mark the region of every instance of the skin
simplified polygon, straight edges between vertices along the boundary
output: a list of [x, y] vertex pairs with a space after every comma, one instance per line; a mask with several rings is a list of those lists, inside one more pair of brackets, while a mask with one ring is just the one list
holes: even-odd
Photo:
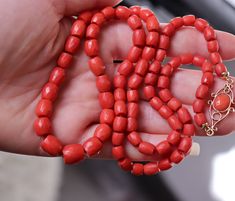
[[[0, 119], [0, 150], [22, 154], [39, 155], [47, 155], [38, 147], [41, 139], [34, 134], [32, 125], [35, 118], [35, 108], [40, 98], [40, 92], [43, 86], [47, 82], [49, 74], [56, 64], [56, 59], [62, 50], [71, 25], [70, 16], [87, 9], [97, 9], [108, 5], [115, 6], [119, 1], [92, 0], [88, 1], [70, 0], [49, 0], [41, 1], [23, 0], [19, 1], [10, 0], [4, 2], [4, 7], [0, 8], [1, 12], [0, 21], [1, 25], [0, 40], [1, 47], [0, 52], [0, 104], [1, 108]], [[82, 143], [93, 133], [98, 122], [100, 109], [97, 97], [98, 93], [95, 84], [95, 77], [90, 71], [87, 63], [88, 59], [82, 48], [76, 54], [72, 67], [68, 70], [67, 77], [54, 108], [52, 122], [55, 135], [65, 144], [72, 143]], [[132, 32], [126, 24], [121, 22], [116, 22], [103, 27], [100, 39], [100, 49], [101, 55], [107, 67], [107, 73], [112, 77], [115, 73], [116, 65], [113, 60], [125, 58], [131, 45], [131, 36]], [[156, 143], [164, 138], [167, 133], [171, 130], [166, 121], [142, 98], [140, 102], [139, 131], [142, 137], [149, 142]], [[192, 105], [197, 87], [200, 82], [201, 72], [196, 70], [181, 70], [176, 71], [172, 78], [171, 90], [174, 96], [180, 99], [192, 114]], [[172, 40], [168, 56], [175, 56], [185, 53], [200, 54], [207, 57], [206, 44], [201, 34], [190, 28], [183, 28], [176, 33]], [[235, 37], [228, 33], [217, 31], [218, 40], [220, 45], [220, 52], [224, 60], [234, 59], [235, 55]], [[219, 135], [230, 134], [234, 129], [235, 114], [230, 114], [226, 121], [219, 128]], [[143, 160], [150, 159], [135, 151], [130, 145], [126, 143], [127, 153], [133, 159]], [[107, 143], [98, 157], [105, 158], [110, 158], [110, 144]], [[217, 78], [213, 90], [223, 87], [223, 82]], [[196, 135], [202, 135], [201, 129], [197, 129]]]

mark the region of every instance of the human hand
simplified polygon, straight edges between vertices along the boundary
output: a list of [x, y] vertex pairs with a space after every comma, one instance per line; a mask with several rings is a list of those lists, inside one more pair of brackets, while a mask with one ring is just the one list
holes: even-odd
[[[95, 9], [109, 5], [115, 5], [118, 1], [96, 1], [62, 0], [32, 1], [24, 0], [20, 2], [13, 0], [7, 2], [5, 7], [1, 11], [2, 15], [0, 19], [2, 26], [0, 33], [1, 52], [0, 85], [0, 103], [1, 107], [0, 126], [1, 130], [0, 139], [0, 150], [26, 154], [43, 155], [39, 147], [40, 138], [33, 133], [33, 122], [35, 118], [35, 108], [40, 98], [41, 89], [48, 79], [50, 72], [56, 64], [56, 60], [63, 47], [71, 26], [71, 19], [67, 17], [87, 9]], [[55, 135], [65, 144], [84, 142], [94, 131], [98, 122], [101, 109], [97, 98], [98, 92], [95, 85], [95, 77], [90, 71], [87, 63], [88, 59], [82, 48], [75, 56], [73, 65], [69, 71], [55, 106], [52, 122]], [[113, 77], [117, 65], [112, 60], [121, 60], [126, 56], [131, 45], [131, 31], [125, 23], [116, 22], [103, 28], [100, 40], [100, 49], [101, 55], [107, 67], [108, 74]], [[141, 136], [148, 141], [156, 143], [164, 138], [171, 130], [168, 124], [143, 98], [140, 102], [139, 128]], [[174, 96], [180, 99], [193, 115], [192, 104], [195, 97], [195, 92], [201, 77], [201, 72], [193, 70], [178, 70], [172, 77], [171, 90]], [[175, 56], [185, 53], [199, 54], [207, 58], [206, 44], [201, 34], [190, 28], [184, 28], [175, 34], [168, 56]], [[235, 55], [235, 41], [235, 36], [222, 32], [217, 32], [220, 49], [223, 59], [233, 59]], [[230, 114], [224, 123], [219, 126], [219, 135], [228, 134], [234, 130], [234, 114]], [[127, 143], [127, 152], [132, 159], [146, 159], [145, 155], [139, 154]], [[107, 144], [101, 157], [106, 158], [110, 156], [111, 150]], [[220, 87], [224, 84], [216, 78], [215, 89]], [[201, 135], [200, 128], [195, 133]], [[18, 9], [23, 12], [11, 12]]]

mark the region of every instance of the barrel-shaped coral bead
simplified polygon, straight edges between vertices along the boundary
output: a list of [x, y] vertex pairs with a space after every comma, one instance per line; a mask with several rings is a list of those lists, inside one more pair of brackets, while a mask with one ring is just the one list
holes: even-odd
[[100, 31], [100, 27], [96, 24], [93, 23], [91, 24], [87, 27], [86, 34], [86, 38], [93, 39], [94, 39], [98, 38]]
[[173, 97], [169, 89], [164, 89], [160, 90], [158, 94], [159, 94], [159, 98], [160, 97], [162, 101], [167, 102]]
[[117, 116], [114, 118], [113, 125], [113, 130], [116, 132], [121, 132], [125, 131], [125, 130], [127, 127], [127, 118], [121, 116]]
[[158, 164], [158, 168], [161, 170], [167, 170], [171, 168], [172, 167], [171, 162], [168, 158], [167, 158], [160, 160]]
[[138, 150], [142, 153], [148, 155], [152, 155], [153, 154], [155, 150], [155, 146], [152, 144], [148, 142], [141, 142], [138, 147]]
[[163, 105], [163, 103], [161, 99], [155, 96], [156, 97], [154, 97], [150, 100], [150, 104], [154, 109], [158, 111]]
[[192, 61], [193, 65], [200, 67], [201, 67], [205, 60], [205, 58], [199, 55], [196, 55], [194, 56]]
[[137, 46], [143, 47], [145, 45], [146, 41], [146, 34], [144, 30], [145, 29], [136, 29], [138, 30], [134, 30], [133, 34], [132, 39], [134, 45]]
[[49, 118], [45, 117], [43, 117], [36, 119], [34, 122], [34, 130], [38, 136], [42, 136], [50, 133], [51, 131], [51, 120], [50, 122]]
[[106, 75], [101, 75], [97, 77], [96, 80], [96, 86], [100, 93], [101, 92], [106, 92], [110, 91], [111, 87], [111, 82], [108, 76]]
[[148, 61], [153, 59], [154, 58], [156, 53], [156, 49], [152, 47], [146, 46], [145, 46], [142, 53], [142, 58]]
[[120, 159], [118, 162], [118, 164], [120, 167], [121, 168], [125, 171], [130, 171], [132, 168], [132, 161], [128, 158], [123, 158], [125, 159]]
[[203, 75], [201, 79], [201, 83], [203, 84], [207, 84], [205, 85], [211, 86], [213, 83], [214, 82], [214, 78], [213, 73], [209, 72], [205, 72], [204, 74], [203, 72]]
[[222, 63], [218, 63], [215, 67], [215, 71], [218, 76], [222, 76], [223, 73], [227, 72], [227, 70], [226, 66]]
[[182, 61], [180, 56], [176, 57], [175, 57], [171, 59], [168, 63], [173, 69], [174, 71], [176, 69], [181, 65]]
[[196, 19], [194, 15], [187, 15], [183, 16], [183, 22], [185, 26], [193, 26], [195, 22]]
[[117, 116], [122, 115], [126, 115], [127, 113], [127, 109], [126, 105], [124, 101], [118, 100], [120, 101], [116, 101], [114, 105], [114, 109], [115, 113]]
[[195, 113], [194, 119], [197, 125], [200, 126], [201, 126], [207, 122], [206, 117], [204, 113], [197, 113], [196, 115]]
[[116, 9], [116, 16], [117, 18], [125, 20], [128, 19], [128, 18], [131, 14], [131, 10], [128, 8], [124, 6], [118, 6]]
[[164, 105], [163, 104], [159, 110], [158, 110], [160, 115], [164, 118], [167, 119], [173, 114], [173, 112], [168, 106]]
[[176, 149], [176, 150], [173, 151], [170, 157], [170, 161], [176, 164], [177, 164], [183, 160], [185, 155], [183, 154], [185, 153], [183, 153]]
[[219, 50], [219, 45], [217, 40], [211, 40], [213, 41], [208, 41], [207, 44], [208, 51], [211, 53], [214, 52], [218, 52]]
[[139, 15], [141, 19], [142, 19], [146, 22], [149, 17], [155, 14], [151, 11], [151, 10], [146, 8], [142, 8], [140, 11]]
[[104, 74], [105, 71], [105, 67], [103, 62], [101, 58], [99, 57], [93, 57], [95, 58], [91, 58], [88, 63], [91, 71], [95, 74], [94, 75], [98, 76]]
[[155, 15], [152, 15], [148, 17], [146, 21], [146, 25], [147, 29], [149, 32], [152, 31], [158, 31], [160, 29], [160, 25]]
[[129, 102], [128, 105], [128, 117], [137, 118], [139, 113], [139, 108], [138, 104], [133, 102]]
[[155, 96], [156, 92], [155, 91], [156, 89], [154, 87], [150, 85], [146, 85], [144, 88], [144, 94], [146, 99], [149, 100]]
[[150, 176], [150, 175], [154, 175], [158, 173], [159, 172], [158, 163], [156, 162], [150, 162], [144, 165], [144, 174]]
[[210, 61], [213, 62], [211, 63], [215, 65], [219, 63], [222, 63], [222, 59], [219, 52], [212, 52], [210, 55]]
[[161, 70], [161, 75], [170, 76], [172, 75], [174, 69], [173, 68], [170, 64], [167, 64], [163, 66]]
[[134, 131], [130, 133], [129, 134], [127, 137], [128, 141], [134, 146], [138, 146], [141, 142], [142, 141], [140, 137], [139, 133], [138, 133], [135, 131]]
[[177, 111], [182, 105], [181, 101], [178, 99], [174, 97], [173, 97], [168, 101], [167, 106], [174, 111]]
[[76, 163], [80, 161], [84, 158], [84, 150], [82, 145], [80, 144], [72, 144], [64, 146], [63, 151], [62, 149], [64, 162], [66, 164], [72, 164]]
[[175, 28], [173, 25], [174, 24], [168, 23], [170, 24], [165, 25], [162, 30], [162, 33], [168, 36], [172, 36], [174, 34]]
[[166, 50], [162, 49], [158, 49], [156, 52], [156, 57], [154, 58], [158, 61], [161, 61], [162, 62], [166, 56]]
[[193, 136], [195, 133], [195, 127], [192, 123], [190, 124], [184, 124], [182, 134], [188, 136]]
[[143, 59], [140, 59], [137, 63], [135, 67], [135, 73], [141, 76], [145, 76], [146, 72], [147, 74], [148, 68], [148, 64], [147, 60]]
[[72, 36], [76, 36], [80, 38], [82, 38], [85, 32], [86, 26], [85, 22], [84, 21], [79, 19], [80, 20], [77, 20], [73, 23], [70, 33]]
[[50, 155], [53, 156], [57, 156], [61, 155], [62, 151], [62, 147], [63, 148], [61, 143], [56, 137], [52, 135], [48, 135], [40, 144], [41, 148]]
[[105, 109], [112, 108], [114, 104], [114, 98], [112, 93], [110, 92], [102, 92], [104, 93], [100, 93], [99, 96], [99, 101], [102, 108], [107, 108]]
[[123, 144], [125, 137], [124, 133], [114, 132], [113, 131], [112, 138], [112, 143], [114, 146], [118, 146], [122, 144]]
[[59, 85], [64, 81], [65, 77], [65, 71], [64, 69], [59, 67], [55, 67], [52, 71], [49, 78], [49, 82], [53, 83], [57, 85]]
[[70, 66], [72, 62], [72, 55], [68, 53], [64, 52], [62, 52], [57, 61], [57, 65], [58, 63], [59, 67], [66, 68], [70, 67]]
[[152, 73], [147, 73], [145, 77], [144, 81], [146, 85], [152, 85], [152, 86], [156, 84], [157, 82], [157, 80], [158, 76], [156, 74]]
[[88, 156], [92, 156], [99, 152], [101, 149], [103, 145], [103, 143], [96, 137], [92, 137], [88, 139], [88, 141], [87, 139], [83, 145], [83, 147]]
[[144, 169], [144, 165], [140, 163], [136, 163], [132, 165], [134, 166], [133, 167], [131, 173], [136, 176], [143, 175]]
[[159, 48], [166, 50], [169, 48], [170, 44], [170, 40], [169, 36], [164, 35], [160, 35], [159, 44]]
[[128, 55], [127, 57], [129, 61], [133, 63], [137, 62], [140, 57], [142, 53], [142, 49], [136, 46], [134, 46], [129, 50]]
[[196, 99], [193, 103], [193, 109], [195, 113], [199, 113], [203, 112], [203, 111], [205, 107], [205, 100], [200, 99]]
[[42, 98], [44, 99], [47, 99], [53, 101], [57, 98], [58, 92], [58, 88], [56, 84], [52, 83], [47, 83], [43, 88], [41, 94], [42, 94]]
[[214, 68], [213, 64], [207, 60], [205, 60], [202, 66], [202, 72], [213, 72], [213, 68]]
[[157, 87], [158, 86], [160, 88], [168, 88], [170, 84], [170, 80], [169, 77], [162, 75], [163, 76], [159, 76], [158, 81]]
[[127, 92], [127, 96], [128, 102], [138, 102], [139, 101], [139, 97], [138, 92], [137, 90], [128, 90]]
[[201, 18], [197, 18], [194, 24], [195, 28], [201, 32], [205, 31], [204, 30], [209, 24], [207, 21]]
[[174, 29], [177, 29], [183, 26], [184, 22], [182, 17], [176, 17], [174, 18], [169, 22], [176, 28]]
[[128, 25], [132, 28], [131, 29], [135, 30], [141, 28], [142, 27], [142, 23], [140, 18], [136, 15], [133, 15], [129, 17], [127, 21]]
[[91, 20], [91, 23], [94, 23], [100, 26], [104, 23], [106, 19], [105, 18], [104, 14], [100, 12], [98, 12], [94, 14]]
[[155, 32], [149, 32], [146, 39], [146, 44], [149, 46], [153, 47], [157, 47], [159, 40], [159, 33]]
[[114, 91], [114, 97], [115, 101], [121, 100], [125, 101], [126, 99], [126, 93], [124, 89], [122, 88], [116, 88]]
[[190, 122], [192, 120], [191, 116], [189, 112], [185, 107], [181, 107], [177, 112], [177, 116], [178, 115], [180, 121], [185, 124], [186, 123]]
[[85, 48], [84, 48], [87, 55], [91, 57], [94, 57], [98, 55], [99, 51], [98, 41], [95, 39], [88, 39], [90, 40], [86, 40], [85, 43]]
[[87, 24], [90, 22], [93, 15], [94, 14], [90, 11], [83, 11], [85, 12], [81, 12], [78, 16], [78, 19], [82, 20]]
[[178, 150], [184, 152], [186, 155], [188, 153], [191, 148], [192, 144], [192, 138], [190, 137], [183, 137], [180, 142], [178, 148]]
[[126, 84], [126, 77], [122, 75], [116, 74], [114, 77], [113, 84], [114, 82], [114, 87], [117, 88], [125, 88]]
[[170, 126], [173, 130], [181, 130], [183, 127], [183, 125], [179, 119], [176, 115], [171, 115], [167, 120]]
[[121, 75], [128, 76], [133, 70], [133, 64], [128, 60], [124, 60], [120, 65], [118, 69], [118, 71]]
[[185, 53], [185, 54], [180, 55], [182, 65], [183, 64], [191, 64], [193, 61], [193, 57], [194, 59], [193, 55], [189, 53]]
[[35, 112], [38, 117], [50, 117], [52, 114], [52, 110], [53, 104], [52, 106], [52, 101], [45, 99], [41, 99], [37, 105], [36, 107], [36, 111]]
[[112, 124], [114, 120], [115, 114], [114, 116], [114, 111], [111, 109], [103, 109], [100, 114], [100, 123], [103, 124], [107, 124], [112, 125]]
[[123, 146], [114, 146], [112, 149], [112, 153], [113, 157], [117, 160], [119, 160], [125, 157], [125, 151]]
[[207, 41], [214, 40], [216, 39], [216, 35], [215, 31], [211, 26], [207, 26], [204, 30], [204, 36]]
[[138, 123], [136, 118], [132, 118], [130, 117], [128, 118], [127, 119], [127, 131], [129, 132], [136, 131], [138, 127]]
[[205, 99], [207, 97], [209, 90], [209, 89], [208, 85], [203, 84], [199, 85], [199, 86], [196, 91], [196, 97], [200, 99]]
[[167, 140], [170, 144], [175, 145], [176, 145], [180, 142], [181, 136], [181, 135], [178, 131], [172, 130], [169, 134], [167, 138]]
[[149, 67], [149, 71], [153, 73], [158, 74], [160, 72], [161, 68], [161, 63], [158, 61], [156, 60], [152, 63], [151, 64]]
[[102, 125], [102, 123], [98, 125], [95, 130], [94, 135], [98, 138], [103, 142], [109, 139], [112, 133], [112, 131], [111, 127], [107, 124], [103, 123]]
[[73, 53], [76, 52], [76, 51], [78, 48], [80, 44], [80, 39], [77, 37], [73, 36], [69, 36], [66, 41], [65, 46], [65, 51], [69, 53]]
[[164, 141], [160, 142], [156, 147], [156, 151], [157, 149], [158, 154], [163, 155], [169, 153], [171, 150], [171, 146], [169, 142], [167, 141]]
[[140, 6], [131, 6], [130, 9], [131, 10], [133, 14], [138, 15], [140, 14], [141, 8]]
[[109, 6], [107, 7], [106, 7], [100, 11], [105, 15], [103, 16], [107, 19], [106, 20], [112, 19], [115, 15], [115, 9], [113, 7]]
[[128, 87], [132, 89], [138, 89], [141, 84], [142, 84], [143, 78], [143, 77], [137, 74], [134, 74], [129, 78], [128, 83]]

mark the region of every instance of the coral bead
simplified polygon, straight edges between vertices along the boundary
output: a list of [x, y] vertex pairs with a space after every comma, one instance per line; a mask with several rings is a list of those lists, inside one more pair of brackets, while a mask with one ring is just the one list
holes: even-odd
[[144, 9], [141, 9], [139, 15], [141, 18], [142, 19], [146, 22], [149, 17], [155, 14], [150, 10], [146, 8], [142, 8]]
[[141, 7], [139, 6], [131, 6], [130, 9], [132, 12], [133, 13], [137, 15], [139, 15], [141, 10]]
[[66, 43], [65, 44], [65, 51], [69, 53], [75, 53], [77, 50], [80, 44], [80, 39], [77, 37], [73, 36], [69, 36], [67, 39]]
[[158, 111], [163, 105], [163, 103], [161, 99], [157, 97], [153, 97], [150, 101], [150, 105], [156, 110]]
[[157, 61], [161, 61], [162, 62], [166, 56], [166, 50], [162, 49], [158, 49], [156, 52], [156, 57], [155, 57]]
[[203, 111], [205, 107], [205, 101], [201, 99], [196, 99], [193, 103], [193, 109], [195, 113], [198, 113], [203, 112]]
[[49, 82], [53, 83], [59, 86], [64, 80], [65, 78], [65, 71], [64, 69], [59, 67], [55, 67], [52, 71], [49, 78]]
[[161, 65], [160, 62], [155, 60], [150, 66], [149, 69], [150, 72], [157, 74], [159, 73], [161, 69]]
[[133, 166], [132, 170], [132, 174], [138, 176], [143, 174], [144, 170], [144, 165], [140, 163], [135, 163]]
[[188, 137], [183, 137], [180, 142], [179, 147], [178, 145], [178, 150], [183, 152], [183, 153], [187, 154], [191, 148], [192, 144], [192, 139]]
[[178, 131], [172, 130], [169, 134], [167, 138], [167, 140], [170, 144], [175, 145], [176, 145], [180, 142], [181, 138], [181, 135]]
[[200, 99], [204, 99], [208, 96], [209, 90], [209, 89], [208, 85], [202, 84], [197, 88], [196, 95], [196, 97]]
[[230, 98], [226, 93], [222, 93], [220, 94], [214, 99], [213, 104], [214, 108], [217, 110], [221, 112], [222, 111], [224, 111], [230, 106], [231, 102]]
[[141, 47], [145, 46], [146, 40], [146, 34], [144, 30], [145, 29], [138, 29], [134, 31], [133, 34], [132, 38], [133, 42], [134, 45], [137, 46]]
[[203, 32], [205, 28], [209, 25], [207, 21], [201, 18], [197, 18], [194, 24], [195, 28], [201, 32]]
[[85, 48], [84, 48], [87, 55], [91, 57], [94, 57], [98, 55], [99, 51], [98, 41], [95, 39], [89, 39], [91, 40], [86, 40], [85, 43]]
[[180, 130], [184, 127], [183, 126], [179, 119], [178, 119], [176, 115], [172, 115], [167, 119], [170, 126], [173, 130]]
[[163, 155], [169, 153], [171, 150], [171, 146], [168, 141], [163, 141], [159, 143], [156, 147], [157, 152], [161, 155]]
[[112, 125], [112, 124], [114, 120], [115, 114], [114, 116], [114, 111], [111, 109], [103, 109], [100, 114], [100, 123], [103, 124], [107, 124]]
[[139, 146], [139, 145], [141, 142], [142, 141], [139, 135], [140, 134], [134, 131], [130, 133], [127, 137], [128, 141], [134, 146]]
[[162, 33], [168, 36], [172, 36], [173, 35], [175, 30], [174, 26], [170, 23], [166, 25], [165, 25], [162, 30]]
[[153, 14], [151, 17], [150, 15], [147, 19], [146, 24], [147, 29], [149, 32], [152, 31], [157, 31], [161, 28], [160, 27], [159, 23], [157, 19]]
[[183, 160], [184, 158], [184, 154], [178, 150], [177, 149], [173, 151], [170, 157], [170, 161], [176, 164], [177, 164]]
[[183, 22], [185, 26], [193, 26], [195, 22], [196, 19], [194, 15], [185, 15], [187, 16], [183, 16]]
[[123, 159], [125, 156], [125, 151], [123, 147], [124, 146], [116, 146], [112, 148], [112, 153], [113, 157], [117, 160]]
[[211, 53], [214, 52], [218, 52], [219, 50], [219, 45], [217, 40], [211, 40], [213, 41], [208, 41], [207, 44], [208, 51]]
[[170, 82], [169, 77], [165, 76], [159, 76], [158, 81], [158, 85], [156, 85], [160, 88], [169, 88]]
[[128, 55], [127, 57], [130, 62], [135, 63], [137, 62], [140, 57], [142, 53], [142, 49], [136, 46], [133, 46], [129, 51]]
[[164, 105], [161, 105], [163, 106], [159, 109], [159, 113], [163, 118], [168, 119], [173, 113], [173, 112], [168, 106]]
[[155, 48], [150, 47], [146, 46], [145, 46], [142, 53], [142, 58], [148, 61], [153, 59], [155, 55], [156, 51]]
[[226, 66], [222, 63], [218, 63], [215, 67], [215, 71], [218, 76], [223, 76], [221, 75], [225, 72], [227, 72], [227, 70]]
[[146, 43], [148, 46], [157, 47], [159, 40], [159, 33], [155, 32], [149, 32], [146, 39]]
[[138, 89], [141, 84], [142, 84], [143, 78], [142, 76], [141, 78], [141, 76], [137, 74], [134, 74], [129, 78], [128, 83], [128, 87], [132, 89]]
[[144, 165], [144, 174], [150, 176], [150, 175], [154, 175], [158, 173], [159, 172], [158, 163], [154, 162], [150, 162]]
[[115, 9], [112, 7], [110, 6], [105, 8], [101, 11], [106, 19], [107, 20], [114, 18], [115, 14]]
[[94, 39], [98, 38], [100, 31], [100, 27], [98, 25], [94, 24], [90, 24], [87, 28], [86, 33], [86, 38], [93, 39]]
[[137, 120], [134, 118], [127, 118], [127, 131], [130, 132], [137, 130], [138, 126]]
[[192, 61], [193, 65], [200, 67], [201, 67], [205, 60], [205, 58], [199, 55], [196, 55], [194, 56]]
[[77, 20], [73, 23], [70, 34], [73, 36], [75, 36], [81, 38], [82, 38], [85, 33], [86, 25], [84, 21], [82, 20]]
[[94, 134], [97, 138], [98, 138], [103, 142], [109, 139], [112, 133], [112, 130], [109, 125], [105, 124], [99, 124], [96, 128]]
[[84, 155], [84, 150], [82, 145], [78, 144], [69, 144], [71, 145], [67, 145], [63, 148], [62, 153], [63, 151], [63, 158], [65, 163], [68, 164], [73, 164], [81, 161], [82, 159], [83, 161]]
[[85, 22], [86, 24], [90, 22], [93, 15], [93, 13], [89, 11], [83, 11], [85, 12], [81, 12], [78, 17], [78, 19], [79, 19]]
[[42, 97], [43, 99], [47, 99], [53, 101], [57, 98], [58, 93], [58, 89], [57, 85], [56, 85], [53, 83], [48, 83], [43, 87], [42, 92]]
[[140, 59], [137, 63], [135, 69], [135, 73], [141, 76], [145, 76], [146, 72], [147, 74], [148, 66], [148, 62], [144, 59]]
[[168, 36], [164, 35], [160, 35], [159, 44], [159, 48], [166, 50], [169, 48], [170, 44], [170, 38]]
[[181, 100], [180, 102], [177, 98], [173, 97], [168, 101], [167, 106], [174, 111], [177, 111], [182, 105]]
[[206, 117], [204, 113], [197, 113], [194, 117], [194, 119], [197, 125], [200, 126], [201, 126], [207, 122]]
[[163, 89], [159, 91], [159, 97], [160, 97], [162, 101], [167, 102], [173, 97], [169, 89]]
[[118, 71], [121, 75], [128, 76], [133, 70], [133, 64], [128, 60], [124, 60], [120, 65], [118, 69]]
[[119, 116], [116, 116], [113, 122], [113, 130], [116, 132], [124, 132], [127, 127], [127, 118]]
[[97, 76], [104, 74], [105, 70], [105, 67], [103, 62], [101, 58], [99, 57], [93, 57], [95, 58], [91, 58], [88, 63], [91, 71]]
[[172, 75], [173, 71], [174, 70], [172, 66], [168, 64], [166, 64], [166, 66], [165, 64], [161, 70], [161, 75], [170, 76]]
[[52, 135], [48, 135], [40, 144], [41, 148], [46, 152], [52, 156], [57, 156], [61, 155], [62, 151], [62, 147], [63, 148], [60, 142], [56, 137]]
[[193, 55], [188, 53], [189, 54], [183, 54], [180, 56], [182, 64], [191, 64], [193, 61], [193, 57], [194, 59]]
[[117, 116], [122, 115], [126, 115], [127, 113], [127, 109], [126, 105], [124, 101], [116, 101], [114, 105], [114, 109], [115, 113]]
[[36, 119], [34, 122], [34, 129], [36, 133], [38, 136], [42, 136], [50, 133], [51, 131], [51, 123], [49, 119], [50, 118], [44, 117], [43, 117]]
[[169, 22], [176, 28], [174, 29], [177, 29], [183, 26], [184, 22], [182, 17], [176, 17], [174, 18]]
[[135, 30], [141, 28], [142, 27], [142, 23], [140, 18], [136, 15], [133, 15], [129, 17], [127, 21], [128, 25], [132, 28], [131, 29]]
[[152, 86], [148, 85], [144, 87], [144, 94], [146, 99], [149, 100], [155, 96], [155, 88]]
[[113, 108], [114, 102], [114, 98], [112, 93], [110, 92], [102, 92], [104, 93], [100, 93], [99, 96], [99, 101], [102, 108], [107, 108], [105, 109]]
[[205, 85], [211, 86], [213, 83], [214, 82], [214, 78], [213, 73], [209, 72], [205, 72], [204, 74], [203, 72], [203, 75], [201, 79], [201, 83], [203, 84], [207, 84]]
[[148, 155], [152, 155], [154, 153], [155, 149], [154, 145], [148, 142], [141, 142], [138, 147], [138, 150], [142, 153]]
[[164, 159], [160, 160], [158, 164], [158, 168], [161, 170], [167, 170], [171, 168], [172, 167], [171, 162], [167, 157], [166, 159]]
[[131, 13], [130, 9], [124, 6], [118, 6], [116, 9], [116, 16], [117, 18], [125, 20], [129, 18], [128, 17], [132, 14]]
[[188, 110], [184, 107], [181, 107], [177, 112], [178, 116], [180, 121], [185, 124], [185, 123], [189, 123], [192, 119], [190, 114]]
[[85, 142], [83, 145], [83, 147], [88, 156], [92, 156], [99, 152], [102, 148], [103, 144], [97, 137], [92, 137], [90, 138], [86, 141]]
[[92, 23], [96, 24], [100, 26], [105, 22], [105, 17], [103, 13], [97, 12], [99, 13], [94, 14], [91, 20], [91, 24]]
[[204, 36], [207, 41], [214, 40], [216, 39], [216, 34], [214, 30], [211, 26], [209, 26], [205, 28], [204, 31]]
[[115, 89], [114, 93], [114, 97], [115, 101], [121, 100], [124, 101], [126, 100], [126, 94], [125, 90], [121, 88], [116, 88], [118, 89]]
[[112, 137], [112, 143], [114, 146], [118, 146], [122, 144], [123, 144], [125, 137], [126, 136], [122, 133], [117, 132], [113, 132]]
[[138, 91], [136, 90], [128, 90], [127, 92], [127, 96], [128, 102], [138, 102], [139, 98]]
[[175, 57], [168, 62], [168, 63], [173, 69], [174, 70], [178, 68], [181, 64], [182, 60], [181, 62], [181, 57]]
[[70, 66], [72, 62], [72, 55], [68, 53], [64, 52], [62, 52], [57, 61], [58, 66], [63, 68], [67, 68], [70, 67]]
[[128, 102], [128, 117], [137, 118], [138, 116], [139, 111], [139, 107], [137, 103], [130, 102], [129, 104]]
[[195, 126], [192, 124], [184, 124], [183, 130], [182, 134], [183, 132], [183, 135], [189, 136], [193, 136], [195, 133]]
[[215, 65], [219, 63], [222, 63], [222, 59], [219, 53], [217, 52], [212, 52], [210, 55], [210, 59], [213, 65], [214, 64]]
[[110, 91], [111, 87], [111, 83], [108, 76], [106, 75], [100, 75], [102, 76], [98, 76], [96, 80], [96, 85], [97, 89], [101, 92], [106, 92]]
[[146, 85], [153, 85], [151, 86], [156, 85], [157, 81], [157, 77], [158, 78], [156, 74], [152, 73], [147, 73], [146, 77], [145, 75], [145, 80], [144, 81]]
[[36, 115], [39, 117], [50, 117], [52, 114], [52, 108], [53, 106], [51, 101], [50, 100], [42, 99], [41, 99], [38, 104], [36, 108]]
[[120, 160], [119, 159], [118, 163], [121, 168], [125, 171], [130, 171], [132, 168], [132, 162], [129, 158], [125, 158]]
[[113, 82], [114, 83], [114, 87], [117, 88], [125, 88], [126, 84], [126, 80], [125, 76], [121, 75], [117, 75], [119, 74], [115, 75]]
[[202, 72], [213, 72], [213, 64], [207, 60], [206, 59], [202, 65]]

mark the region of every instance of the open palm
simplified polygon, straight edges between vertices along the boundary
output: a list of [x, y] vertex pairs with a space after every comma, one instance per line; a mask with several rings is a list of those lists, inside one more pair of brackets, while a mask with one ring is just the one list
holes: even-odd
[[[62, 50], [72, 22], [68, 16], [73, 15], [83, 10], [101, 7], [108, 5], [115, 5], [116, 1], [87, 1], [89, 2], [70, 0], [53, 0], [37, 1], [25, 0], [19, 1], [12, 0], [5, 2], [5, 7], [1, 9], [1, 19], [0, 42], [2, 46], [0, 57], [1, 64], [0, 71], [0, 104], [1, 108], [0, 121], [0, 150], [28, 154], [41, 155], [42, 153], [39, 148], [40, 138], [35, 135], [32, 127], [35, 116], [35, 108], [40, 98], [41, 89], [48, 79], [50, 72], [56, 64], [56, 59]], [[82, 48], [75, 55], [72, 67], [68, 70], [64, 84], [57, 99], [52, 120], [54, 133], [64, 144], [82, 142], [92, 135], [99, 119], [100, 106], [97, 98], [98, 92], [95, 85], [95, 77], [90, 71], [87, 63], [88, 59]], [[123, 59], [131, 46], [131, 31], [125, 23], [116, 23], [104, 26], [100, 39], [100, 49], [101, 55], [107, 67], [107, 72], [110, 76], [114, 76], [116, 67], [112, 60]], [[152, 142], [156, 142], [171, 130], [168, 125], [155, 110], [143, 99], [140, 103], [139, 129], [143, 138]], [[173, 95], [180, 99], [191, 112], [196, 88], [200, 81], [201, 72], [189, 70], [178, 70], [172, 78], [172, 89]], [[191, 28], [184, 28], [175, 35], [171, 45], [170, 56], [188, 52], [207, 56], [206, 46], [202, 36]], [[222, 56], [226, 59], [232, 59], [235, 55], [235, 42], [235, 37], [229, 33], [218, 32], [218, 38], [220, 43]], [[220, 134], [226, 134], [232, 132], [234, 128], [231, 123], [235, 116], [231, 115], [220, 129]], [[127, 145], [129, 155], [133, 158], [143, 157]], [[222, 86], [222, 82], [217, 79], [215, 88]], [[108, 157], [108, 154], [104, 153], [103, 157]], [[182, 86], [185, 90], [182, 95]], [[199, 129], [196, 134], [201, 134]]]

